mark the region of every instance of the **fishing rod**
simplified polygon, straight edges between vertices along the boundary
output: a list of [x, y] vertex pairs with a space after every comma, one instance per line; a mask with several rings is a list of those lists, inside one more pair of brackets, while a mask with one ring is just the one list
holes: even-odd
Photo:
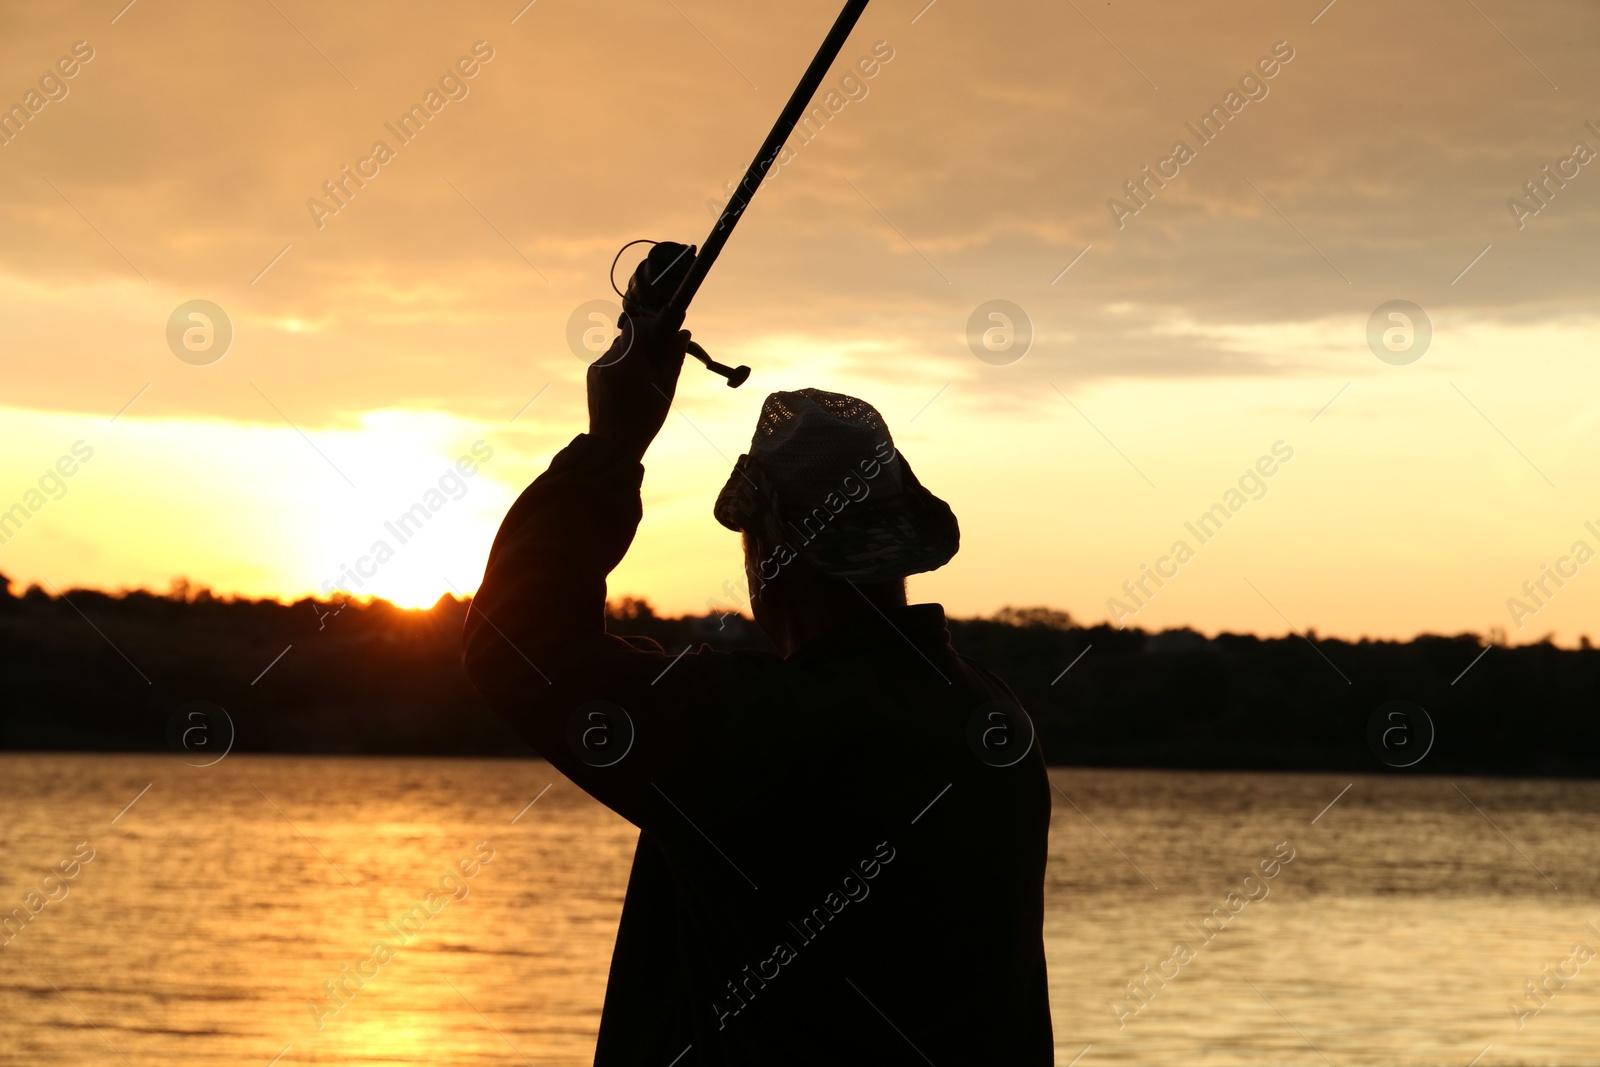
[[[645, 239], [624, 245], [612, 263], [612, 285], [615, 290], [614, 269], [624, 250], [636, 243], [651, 243], [651, 250], [630, 277], [626, 292], [618, 291], [623, 298], [624, 315], [668, 315], [674, 321], [686, 311], [748, 205], [820, 86], [822, 81], [865, 8], [869, 0], [848, 0], [758, 151], [701, 247]], [[688, 353], [705, 365], [707, 369], [725, 378], [730, 389], [739, 387], [751, 374], [748, 365], [731, 368], [714, 360], [697, 342], [689, 341]]]

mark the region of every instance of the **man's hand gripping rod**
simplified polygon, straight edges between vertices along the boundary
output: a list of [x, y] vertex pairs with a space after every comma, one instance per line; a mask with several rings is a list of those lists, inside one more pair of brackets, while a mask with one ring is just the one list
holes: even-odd
[[[675, 322], [680, 321], [732, 231], [815, 94], [821, 82], [865, 8], [869, 0], [848, 0], [800, 81], [697, 254], [695, 247], [657, 241], [631, 277], [623, 297], [624, 315], [662, 315]], [[713, 360], [698, 343], [691, 341], [687, 351], [710, 370], [724, 377], [730, 389], [740, 386], [750, 375], [750, 367], [731, 368]]]

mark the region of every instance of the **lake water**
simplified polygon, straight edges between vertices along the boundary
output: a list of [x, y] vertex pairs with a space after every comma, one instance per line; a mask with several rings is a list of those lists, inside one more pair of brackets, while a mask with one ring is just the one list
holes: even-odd
[[[158, 756], [0, 755], [0, 917], [43, 906], [0, 938], [0, 1064], [129, 1065], [408, 1064], [589, 1064], [635, 831], [539, 762], [228, 757], [209, 769]], [[1600, 960], [1573, 953], [1577, 942], [1600, 951], [1600, 782], [1056, 770], [1046, 927], [1058, 1064], [1223, 1065], [1600, 1065]], [[389, 961], [371, 961], [373, 943], [442, 884], [451, 896]], [[323, 989], [349, 967], [373, 975], [341, 1008]], [[1541, 1005], [1523, 991], [1551, 967]], [[1130, 980], [1144, 982], [1143, 1004], [1127, 995]]]

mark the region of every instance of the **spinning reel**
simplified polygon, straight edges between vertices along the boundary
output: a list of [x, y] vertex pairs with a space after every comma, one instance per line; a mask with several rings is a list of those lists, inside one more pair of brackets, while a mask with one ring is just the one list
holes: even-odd
[[[623, 317], [651, 317], [665, 313], [696, 260], [695, 246], [640, 238], [623, 246], [612, 263], [611, 284], [623, 301]], [[700, 361], [709, 370], [725, 378], [729, 388], [737, 388], [749, 377], [751, 370], [749, 366], [729, 367], [712, 359], [698, 342], [691, 340], [687, 346], [688, 354]], [[640, 243], [647, 243], [653, 246], [631, 275], [625, 292], [617, 289], [614, 277], [615, 267], [625, 249]]]

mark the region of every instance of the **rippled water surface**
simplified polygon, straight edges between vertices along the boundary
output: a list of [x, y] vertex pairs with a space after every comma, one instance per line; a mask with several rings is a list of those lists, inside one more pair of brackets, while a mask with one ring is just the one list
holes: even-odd
[[[207, 769], [156, 756], [0, 755], [0, 957], [0, 1064], [264, 1065], [321, 1064], [589, 1064], [635, 831], [541, 763], [231, 756]], [[1046, 922], [1058, 1063], [1270, 1065], [1600, 1065], [1600, 964], [1574, 947], [1600, 949], [1600, 783], [1056, 770]], [[371, 946], [419, 904], [427, 920], [391, 960], [374, 960]], [[336, 1012], [324, 989], [348, 967], [373, 976]], [[1524, 984], [1541, 980], [1549, 991], [1529, 1000]]]

